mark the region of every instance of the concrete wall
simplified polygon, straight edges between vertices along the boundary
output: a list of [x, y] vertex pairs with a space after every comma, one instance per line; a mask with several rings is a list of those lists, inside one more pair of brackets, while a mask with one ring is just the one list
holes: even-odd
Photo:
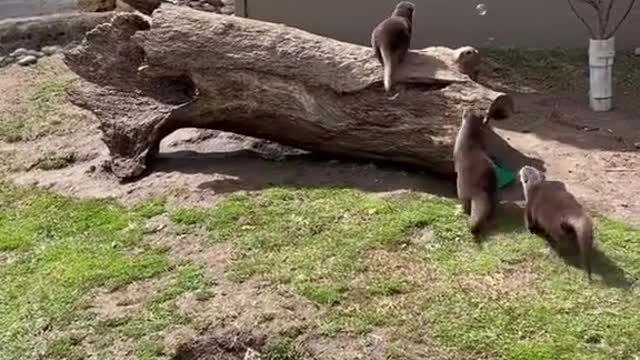
[[[415, 21], [412, 47], [419, 48], [435, 44], [449, 46], [469, 45], [479, 47], [511, 46], [537, 48], [582, 48], [588, 46], [589, 33], [584, 26], [571, 12], [566, 0], [482, 0], [475, 2], [471, 0], [412, 0], [416, 5]], [[236, 14], [241, 16], [245, 14], [251, 18], [287, 24], [315, 33], [354, 43], [369, 44], [371, 29], [391, 12], [397, 1], [393, 0], [236, 0]], [[640, 47], [640, 3], [637, 3], [631, 14], [616, 34], [617, 49]], [[617, 10], [611, 19], [620, 19], [622, 7], [630, 0], [617, 0]], [[487, 4], [488, 12], [483, 16], [478, 15], [476, 7], [479, 1]]]

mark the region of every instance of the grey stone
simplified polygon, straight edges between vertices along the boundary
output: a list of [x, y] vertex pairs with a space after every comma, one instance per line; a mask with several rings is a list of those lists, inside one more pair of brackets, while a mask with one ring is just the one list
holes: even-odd
[[222, 7], [223, 5], [222, 1], [220, 0], [207, 0], [208, 3], [216, 7]]
[[28, 56], [43, 57], [41, 56], [45, 55], [40, 52], [35, 50], [29, 50], [31, 49], [23, 51], [23, 54], [17, 56], [17, 57]]
[[11, 53], [10, 56], [17, 58], [27, 55], [29, 50], [28, 50], [24, 48], [18, 48]]
[[22, 66], [26, 66], [34, 64], [37, 62], [37, 57], [32, 55], [27, 55], [20, 58], [19, 57], [18, 64]]
[[208, 3], [206, 3], [202, 5], [203, 10], [210, 12], [214, 12], [216, 9], [216, 7]]
[[225, 6], [220, 9], [220, 13], [225, 15], [229, 15], [234, 14], [235, 10], [234, 7]]
[[0, 66], [5, 66], [10, 64], [14, 62], [15, 62], [16, 59], [14, 57], [10, 56], [6, 56], [1, 62], [0, 60]]
[[634, 52], [635, 55], [640, 56], [640, 47], [639, 47], [635, 49]]
[[62, 48], [59, 46], [46, 46], [41, 49], [41, 50], [43, 53], [49, 56], [62, 52]]
[[229, 6], [234, 6], [235, 4], [235, 0], [221, 0], [224, 5]]

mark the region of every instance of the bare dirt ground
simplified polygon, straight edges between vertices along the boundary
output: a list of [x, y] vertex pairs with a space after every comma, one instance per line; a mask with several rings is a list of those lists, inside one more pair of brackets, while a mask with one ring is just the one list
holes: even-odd
[[[160, 158], [149, 175], [135, 182], [121, 183], [100, 169], [108, 154], [93, 116], [63, 101], [56, 109], [60, 120], [52, 125], [53, 129], [25, 141], [10, 142], [0, 141], [0, 169], [13, 181], [23, 184], [35, 184], [76, 196], [87, 197], [117, 197], [128, 204], [153, 195], [166, 196], [170, 205], [193, 204], [209, 206], [228, 193], [263, 189], [276, 186], [297, 187], [320, 187], [340, 185], [383, 194], [396, 191], [409, 190], [454, 196], [454, 185], [419, 173], [392, 167], [322, 158], [260, 140], [221, 132], [186, 129], [176, 132], [162, 142]], [[640, 223], [640, 157], [640, 95], [636, 93], [620, 93], [615, 111], [597, 114], [589, 110], [585, 92], [542, 93], [514, 94], [517, 112], [511, 119], [494, 123], [497, 133], [526, 155], [543, 161], [548, 177], [565, 182], [570, 190], [591, 209], [636, 224]], [[269, 288], [252, 282], [237, 284], [226, 279], [224, 270], [230, 255], [229, 249], [203, 246], [197, 236], [179, 237], [168, 228], [157, 233], [159, 240], [175, 245], [172, 249], [176, 259], [191, 259], [205, 266], [224, 294], [206, 302], [195, 301], [192, 294], [181, 301], [181, 309], [203, 326], [199, 329], [187, 329], [167, 336], [179, 359], [194, 359], [214, 349], [226, 348], [232, 354], [235, 345], [222, 341], [230, 338], [245, 339], [248, 345], [260, 347], [262, 333], [303, 332], [307, 334], [307, 349], [313, 349], [317, 358], [382, 358], [384, 333], [361, 337], [328, 339], [314, 333], [313, 328], [318, 310], [308, 303], [283, 290]], [[59, 57], [51, 57], [36, 69], [11, 66], [0, 70], [0, 108], [5, 114], [23, 112], [32, 105], [32, 91], [44, 77], [71, 77]], [[155, 284], [136, 284], [104, 298], [94, 305], [101, 316], [116, 316], [136, 309]], [[60, 169], [43, 170], [43, 159], [70, 159]], [[248, 333], [226, 334], [231, 329], [253, 329]], [[443, 355], [431, 354], [432, 358], [447, 358]]]

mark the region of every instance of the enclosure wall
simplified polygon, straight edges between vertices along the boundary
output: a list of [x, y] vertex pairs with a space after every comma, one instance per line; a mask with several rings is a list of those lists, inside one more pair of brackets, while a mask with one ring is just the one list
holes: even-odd
[[[423, 47], [436, 44], [451, 46], [470, 45], [478, 47], [510, 46], [540, 48], [587, 48], [589, 35], [586, 29], [572, 13], [566, 0], [416, 0], [412, 0], [416, 5], [413, 47]], [[238, 9], [237, 16], [245, 14], [251, 18], [283, 23], [345, 41], [366, 44], [370, 43], [370, 30], [392, 10], [397, 0], [236, 0]], [[618, 49], [628, 49], [640, 46], [640, 1], [615, 36]], [[612, 20], [620, 19], [623, 8], [630, 0], [617, 0]], [[476, 10], [477, 3], [485, 3], [488, 10], [483, 17]], [[581, 8], [583, 14], [591, 14], [593, 10]]]

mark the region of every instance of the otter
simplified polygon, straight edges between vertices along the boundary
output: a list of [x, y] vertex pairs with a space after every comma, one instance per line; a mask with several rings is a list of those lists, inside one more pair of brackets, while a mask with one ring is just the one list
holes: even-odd
[[486, 152], [483, 137], [483, 127], [488, 122], [488, 118], [470, 110], [464, 109], [462, 116], [462, 123], [456, 138], [453, 153], [456, 176], [457, 195], [462, 204], [464, 213], [470, 216], [470, 231], [476, 237], [495, 211], [497, 200], [496, 196], [498, 183], [494, 165]]
[[[412, 35], [412, 25], [415, 6], [412, 2], [406, 1], [401, 1], [396, 6], [391, 16], [387, 18], [377, 25], [372, 32], [371, 39], [371, 45], [378, 60], [383, 66], [384, 70], [384, 78], [383, 78], [385, 90], [388, 94], [393, 86], [393, 77], [399, 65], [404, 59], [409, 49]], [[400, 94], [397, 93], [389, 99], [394, 100]]]
[[592, 279], [591, 258], [593, 243], [593, 222], [577, 199], [563, 187], [558, 186], [546, 180], [545, 175], [537, 169], [528, 165], [521, 168], [519, 172], [520, 181], [522, 185], [526, 204], [525, 213], [525, 226], [532, 234], [545, 235], [558, 244], [567, 241], [575, 241], [579, 249], [584, 268], [590, 281]]

